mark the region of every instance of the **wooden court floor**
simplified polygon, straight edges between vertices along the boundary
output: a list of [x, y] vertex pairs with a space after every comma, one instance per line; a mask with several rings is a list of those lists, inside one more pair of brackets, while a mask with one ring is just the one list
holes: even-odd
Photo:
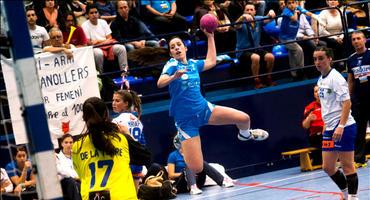
[[[301, 172], [299, 167], [286, 169], [237, 179], [235, 183], [235, 187], [229, 188], [222, 188], [218, 186], [211, 186], [203, 188], [203, 193], [199, 195], [179, 194], [176, 199], [189, 199], [222, 200], [226, 199], [239, 200], [307, 200], [339, 200], [343, 198], [340, 191], [323, 170], [317, 170], [310, 172]], [[358, 169], [359, 183], [359, 189], [358, 196], [360, 200], [370, 200], [370, 161], [367, 167]]]

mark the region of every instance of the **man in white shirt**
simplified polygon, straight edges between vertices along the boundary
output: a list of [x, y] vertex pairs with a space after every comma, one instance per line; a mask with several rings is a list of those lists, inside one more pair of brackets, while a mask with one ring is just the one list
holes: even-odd
[[36, 23], [37, 17], [34, 9], [32, 8], [27, 8], [26, 13], [27, 21], [29, 29], [33, 50], [35, 54], [43, 52], [42, 51], [42, 49], [50, 38], [45, 28], [41, 26], [36, 25]]
[[[86, 12], [88, 15], [89, 20], [85, 21], [82, 25], [82, 27], [88, 40], [89, 40], [88, 45], [100, 45], [113, 43], [117, 41], [113, 40], [111, 34], [112, 32], [109, 26], [105, 20], [99, 19], [99, 13], [96, 4], [89, 4], [86, 8]], [[113, 44], [115, 45], [103, 46], [105, 47], [94, 48], [94, 57], [96, 66], [99, 71], [103, 72], [104, 57], [111, 59], [113, 53], [118, 59], [119, 66], [121, 71], [127, 71], [128, 67], [127, 60], [127, 55], [125, 46], [120, 44]]]
[[315, 37], [315, 33], [312, 27], [308, 21], [305, 15], [301, 14], [299, 18], [299, 27], [296, 38], [298, 40], [305, 40], [303, 41], [298, 41], [298, 43], [304, 50], [304, 57], [305, 65], [312, 65], [313, 63], [313, 56], [312, 58], [313, 53], [317, 46], [326, 46], [326, 43], [317, 39], [306, 40], [304, 39], [309, 39]]

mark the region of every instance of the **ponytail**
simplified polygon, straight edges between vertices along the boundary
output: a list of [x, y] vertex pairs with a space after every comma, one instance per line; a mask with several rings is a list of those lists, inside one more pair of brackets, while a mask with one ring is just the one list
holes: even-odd
[[141, 104], [141, 100], [140, 98], [135, 91], [131, 90], [130, 89], [130, 93], [132, 97], [132, 104], [134, 108], [134, 109], [137, 113], [138, 114], [138, 118], [140, 119], [142, 111]]
[[114, 123], [110, 122], [108, 115], [108, 111], [106, 106], [104, 102], [99, 98], [95, 97], [90, 97], [92, 98], [87, 99], [83, 105], [83, 119], [86, 123], [87, 129], [87, 133], [90, 137], [95, 148], [113, 157], [115, 153], [115, 147], [112, 142], [113, 137], [120, 140], [118, 133], [119, 132], [118, 128]]

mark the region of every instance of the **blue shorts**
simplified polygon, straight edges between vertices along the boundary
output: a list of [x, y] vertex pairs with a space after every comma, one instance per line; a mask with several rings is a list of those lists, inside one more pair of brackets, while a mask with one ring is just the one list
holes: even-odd
[[207, 125], [210, 118], [215, 105], [208, 102], [207, 101], [207, 105], [202, 108], [200, 112], [196, 113], [194, 117], [186, 119], [177, 120], [175, 119], [176, 123], [175, 124], [177, 128], [179, 135], [180, 140], [181, 142], [187, 139], [194, 137], [199, 136], [199, 127], [204, 126], [202, 125]]
[[329, 131], [325, 131], [323, 135], [322, 147], [322, 151], [354, 151], [355, 137], [356, 139], [357, 130], [357, 126], [356, 124], [352, 124], [352, 125], [345, 127], [343, 133], [341, 140], [337, 142], [332, 141], [332, 136], [335, 130], [335, 129]]

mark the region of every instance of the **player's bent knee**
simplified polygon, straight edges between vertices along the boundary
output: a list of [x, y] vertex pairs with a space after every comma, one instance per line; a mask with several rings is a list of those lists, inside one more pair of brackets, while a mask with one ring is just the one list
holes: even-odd
[[335, 165], [334, 167], [326, 165], [325, 166], [325, 162], [323, 165], [323, 169], [325, 172], [326, 173], [330, 176], [334, 174], [336, 171]]
[[344, 174], [349, 175], [347, 174], [352, 174], [356, 172], [356, 169], [353, 163], [346, 163], [342, 165], [343, 170]]
[[248, 123], [250, 120], [250, 116], [248, 114], [244, 113], [243, 112], [240, 116], [240, 121], [244, 123]]

